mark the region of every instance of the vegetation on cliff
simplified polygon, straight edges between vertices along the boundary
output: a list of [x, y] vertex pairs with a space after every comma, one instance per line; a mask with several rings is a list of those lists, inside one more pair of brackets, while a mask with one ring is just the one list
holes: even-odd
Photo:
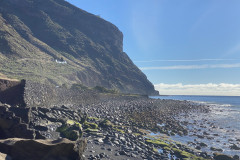
[[146, 76], [136, 67], [123, 50], [123, 36], [116, 26], [92, 14], [86, 12], [74, 6], [63, 0], [9, 0], [7, 1], [0, 1], [0, 72], [11, 78], [24, 79], [45, 83], [49, 83], [57, 85], [67, 84], [69, 86], [76, 83], [85, 85], [89, 87], [102, 86], [111, 89], [116, 89], [124, 93], [157, 94], [152, 84], [148, 80]]

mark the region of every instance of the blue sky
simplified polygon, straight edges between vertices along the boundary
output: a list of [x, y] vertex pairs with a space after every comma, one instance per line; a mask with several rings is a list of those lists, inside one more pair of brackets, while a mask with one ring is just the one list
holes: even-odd
[[98, 15], [117, 26], [124, 33], [124, 50], [134, 62], [147, 76], [150, 81], [154, 84], [156, 89], [160, 91], [160, 94], [167, 94], [226, 95], [240, 95], [240, 0], [144, 0], [67, 0], [67, 1], [88, 12]]

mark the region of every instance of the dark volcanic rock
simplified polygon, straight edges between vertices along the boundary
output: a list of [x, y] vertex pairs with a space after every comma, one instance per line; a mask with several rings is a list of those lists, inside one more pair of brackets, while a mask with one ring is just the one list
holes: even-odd
[[221, 154], [215, 154], [214, 156], [214, 160], [235, 160], [233, 158], [227, 155]]
[[0, 79], [0, 102], [5, 103], [12, 105], [24, 107], [25, 106], [24, 99], [24, 88], [25, 82], [24, 80], [20, 81], [4, 79]]
[[8, 155], [13, 159], [11, 160], [47, 160], [51, 159], [52, 160], [77, 160], [82, 159], [82, 153], [86, 146], [86, 142], [84, 141], [78, 142], [82, 144], [82, 148], [77, 148], [75, 144], [75, 142], [70, 141], [66, 139], [62, 139], [57, 141], [41, 140], [35, 140], [23, 139], [11, 138], [13, 139], [0, 140], [0, 152], [4, 153]]
[[236, 150], [240, 150], [240, 146], [239, 148], [236, 144], [234, 144], [230, 146], [231, 149]]
[[21, 118], [16, 116], [15, 115], [13, 112], [9, 111], [9, 107], [11, 108], [10, 106], [6, 105], [2, 105], [1, 107], [0, 105], [0, 139], [11, 138], [15, 137], [20, 138], [27, 138], [31, 139], [35, 137], [35, 133], [34, 130], [28, 128], [28, 124], [22, 122]]

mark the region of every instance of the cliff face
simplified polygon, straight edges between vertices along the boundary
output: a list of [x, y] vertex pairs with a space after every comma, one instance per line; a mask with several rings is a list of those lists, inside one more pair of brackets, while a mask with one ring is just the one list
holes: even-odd
[[146, 94], [150, 95], [157, 94], [152, 84], [148, 80], [146, 76], [136, 67], [123, 50], [123, 36], [116, 26], [92, 14], [86, 12], [62, 0], [0, 0], [0, 72], [11, 78], [26, 79], [46, 83], [52, 83], [56, 85], [79, 83], [92, 87], [97, 85], [117, 89], [125, 93], [131, 93]]

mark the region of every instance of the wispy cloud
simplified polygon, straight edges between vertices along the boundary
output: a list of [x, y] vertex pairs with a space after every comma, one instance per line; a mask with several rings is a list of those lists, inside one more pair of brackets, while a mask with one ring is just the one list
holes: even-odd
[[184, 60], [153, 60], [139, 61], [133, 61], [137, 63], [139, 62], [140, 63], [158, 62], [195, 62], [210, 61], [233, 61], [240, 60], [240, 59], [191, 59], [187, 60], [188, 59]]
[[167, 66], [151, 67], [140, 67], [141, 70], [181, 70], [198, 69], [206, 69], [223, 68], [240, 68], [240, 63], [237, 63], [233, 64], [217, 64], [209, 65], [211, 64], [195, 65], [183, 65]]
[[237, 44], [231, 48], [227, 51], [226, 56], [227, 56], [235, 54], [239, 54], [240, 52], [240, 43]]
[[240, 84], [218, 83], [220, 84], [211, 83], [203, 84], [189, 84], [185, 85], [181, 83], [173, 84], [169, 84], [162, 83], [154, 85], [156, 90], [157, 90], [163, 95], [215, 95], [234, 96], [240, 96]]

